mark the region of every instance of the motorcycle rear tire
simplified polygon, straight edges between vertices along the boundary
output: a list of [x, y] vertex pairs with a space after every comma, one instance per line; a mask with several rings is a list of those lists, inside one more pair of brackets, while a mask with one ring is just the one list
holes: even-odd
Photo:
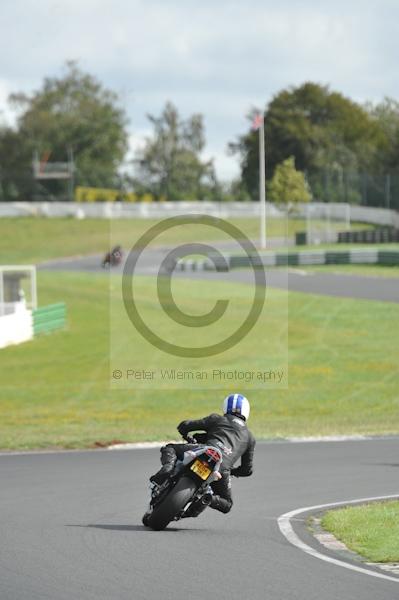
[[165, 529], [167, 526], [184, 507], [188, 502], [198, 487], [194, 481], [188, 477], [182, 477], [176, 485], [163, 501], [158, 506], [154, 507], [153, 511], [146, 520], [149, 527], [157, 531]]

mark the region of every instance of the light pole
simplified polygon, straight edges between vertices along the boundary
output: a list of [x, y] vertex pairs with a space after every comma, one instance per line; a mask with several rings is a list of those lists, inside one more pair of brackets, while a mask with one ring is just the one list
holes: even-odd
[[260, 232], [260, 245], [261, 249], [266, 249], [266, 199], [265, 176], [265, 137], [264, 118], [264, 114], [257, 113], [254, 118], [252, 128], [259, 131], [259, 184]]

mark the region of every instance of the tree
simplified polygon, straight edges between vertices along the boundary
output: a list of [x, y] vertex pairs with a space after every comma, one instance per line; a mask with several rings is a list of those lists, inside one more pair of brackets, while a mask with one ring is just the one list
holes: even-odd
[[386, 97], [383, 101], [375, 105], [368, 103], [365, 108], [369, 113], [377, 122], [383, 132], [384, 136], [380, 143], [378, 155], [376, 162], [379, 169], [383, 174], [387, 174], [399, 169], [399, 101], [392, 98]]
[[[118, 170], [127, 149], [127, 121], [124, 111], [118, 105], [118, 97], [111, 91], [104, 88], [96, 78], [80, 70], [75, 62], [68, 62], [62, 77], [45, 78], [42, 88], [30, 95], [20, 93], [11, 95], [10, 101], [19, 113], [16, 129], [5, 128], [0, 133], [0, 159], [2, 167], [2, 185], [5, 196], [13, 188], [18, 198], [25, 199], [32, 194], [34, 184], [31, 172], [32, 153], [37, 151], [40, 156], [49, 155], [49, 161], [67, 161], [68, 150], [73, 152], [76, 169], [76, 182], [82, 185], [101, 186], [105, 187], [113, 185], [118, 176]], [[49, 181], [46, 185], [49, 191], [56, 193], [63, 189], [58, 181]]]
[[135, 161], [136, 169], [135, 186], [138, 191], [148, 191], [157, 198], [164, 198], [168, 200], [200, 200], [204, 198], [212, 198], [217, 192], [217, 182], [212, 160], [208, 161], [202, 161], [200, 155], [205, 145], [205, 137], [202, 116], [196, 113], [186, 120], [181, 119], [176, 108], [172, 103], [168, 102], [159, 117], [147, 115], [154, 129], [152, 137], [147, 138], [143, 149], [138, 152]]
[[[297, 168], [311, 176], [323, 169], [336, 168], [368, 169], [375, 159], [383, 135], [380, 127], [374, 118], [362, 107], [339, 93], [330, 91], [328, 87], [309, 82], [297, 87], [283, 90], [274, 97], [266, 108], [265, 116], [267, 179], [271, 178], [277, 165], [289, 157], [294, 155]], [[254, 199], [258, 197], [258, 147], [257, 132], [250, 131], [230, 145], [230, 151], [240, 154], [242, 177], [249, 193]]]
[[21, 144], [21, 138], [17, 131], [9, 127], [4, 126], [0, 130], [0, 201], [29, 200], [32, 193], [34, 184], [32, 170], [32, 150], [29, 144]]
[[276, 167], [273, 177], [268, 187], [268, 195], [271, 200], [277, 204], [285, 205], [289, 210], [299, 202], [309, 202], [311, 199], [311, 194], [305, 178], [302, 172], [295, 169], [295, 158], [291, 156]]

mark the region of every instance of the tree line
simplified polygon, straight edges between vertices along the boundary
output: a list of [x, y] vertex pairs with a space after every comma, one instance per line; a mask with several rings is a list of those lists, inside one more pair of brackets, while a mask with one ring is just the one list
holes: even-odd
[[[228, 143], [228, 152], [239, 159], [241, 176], [230, 182], [220, 182], [217, 178], [213, 160], [203, 160], [203, 153], [206, 143], [204, 121], [201, 114], [194, 114], [184, 120], [171, 102], [166, 103], [160, 115], [147, 115], [152, 132], [130, 163], [126, 164], [128, 145], [128, 119], [116, 93], [104, 87], [93, 75], [82, 71], [76, 63], [68, 62], [61, 76], [46, 78], [39, 90], [29, 95], [20, 93], [12, 94], [8, 102], [18, 112], [15, 126], [0, 124], [0, 200], [30, 200], [40, 197], [58, 198], [66, 195], [65, 182], [61, 180], [42, 180], [34, 177], [31, 160], [36, 153], [43, 162], [64, 162], [73, 155], [75, 185], [133, 191], [139, 196], [146, 194], [157, 200], [258, 200], [259, 194], [258, 134], [250, 128], [256, 110], [249, 111], [247, 132]], [[399, 101], [388, 97], [379, 103], [359, 104], [327, 86], [307, 82], [301, 85], [279, 91], [263, 109], [265, 117], [266, 172], [267, 184], [273, 200], [281, 187], [286, 173], [300, 172], [312, 197], [319, 200], [359, 202], [367, 200], [369, 204], [399, 206]]]

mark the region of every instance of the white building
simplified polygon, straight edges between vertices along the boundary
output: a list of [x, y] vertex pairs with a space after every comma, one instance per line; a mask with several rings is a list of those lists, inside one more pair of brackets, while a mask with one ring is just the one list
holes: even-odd
[[33, 266], [0, 266], [0, 349], [13, 344], [18, 344], [33, 338], [33, 318], [32, 311], [37, 308], [36, 273], [36, 268]]

